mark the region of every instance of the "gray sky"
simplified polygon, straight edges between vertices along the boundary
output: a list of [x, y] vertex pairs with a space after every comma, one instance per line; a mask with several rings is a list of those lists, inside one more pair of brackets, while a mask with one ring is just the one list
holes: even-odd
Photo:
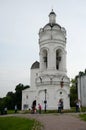
[[14, 92], [15, 88], [19, 83], [23, 83], [24, 85], [28, 85], [30, 81], [30, 68], [33, 62], [37, 60], [39, 60], [39, 54], [38, 35], [39, 29], [49, 22], [48, 16], [51, 11], [52, 7], [57, 15], [56, 19], [58, 24], [66, 28], [67, 32], [67, 74], [69, 78], [73, 78], [77, 75], [79, 71], [84, 71], [86, 67], [86, 15], [86, 0], [0, 0], [0, 97], [6, 96], [7, 92], [12, 91]]

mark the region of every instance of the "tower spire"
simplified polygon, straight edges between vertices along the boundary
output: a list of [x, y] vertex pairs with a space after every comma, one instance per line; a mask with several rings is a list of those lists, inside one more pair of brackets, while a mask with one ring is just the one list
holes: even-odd
[[53, 7], [51, 12], [55, 12], [53, 10]]
[[54, 24], [52, 23], [56, 23], [56, 15], [54, 11], [52, 10], [54, 9], [52, 9], [49, 15], [49, 23]]

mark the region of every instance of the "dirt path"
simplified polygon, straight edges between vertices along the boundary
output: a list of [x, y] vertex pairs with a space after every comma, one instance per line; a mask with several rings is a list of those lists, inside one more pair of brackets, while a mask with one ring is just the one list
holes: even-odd
[[29, 114], [25, 115], [26, 114], [20, 116], [22, 116], [32, 118], [34, 118], [41, 122], [44, 126], [44, 130], [86, 130], [86, 122], [83, 121], [79, 119], [77, 115], [65, 114], [61, 114], [57, 115], [56, 113], [56, 115], [52, 114]]
[[56, 114], [17, 114], [14, 116], [20, 116], [30, 118], [34, 118], [39, 121], [44, 125], [44, 129], [42, 130], [86, 130], [86, 122], [83, 121], [79, 119], [77, 115], [75, 114], [58, 114], [60, 115]]

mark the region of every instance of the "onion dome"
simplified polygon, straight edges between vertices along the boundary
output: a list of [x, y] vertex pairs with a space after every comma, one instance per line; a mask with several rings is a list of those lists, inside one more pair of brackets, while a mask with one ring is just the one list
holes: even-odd
[[37, 61], [36, 61], [32, 64], [31, 69], [35, 69], [39, 68], [40, 63]]

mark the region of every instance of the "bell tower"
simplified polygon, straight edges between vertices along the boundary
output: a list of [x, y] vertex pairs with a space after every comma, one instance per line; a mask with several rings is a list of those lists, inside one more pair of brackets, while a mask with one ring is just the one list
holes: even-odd
[[[56, 15], [54, 11], [52, 10], [49, 14], [49, 22], [42, 28], [40, 28], [39, 33], [39, 48], [40, 52], [39, 53], [40, 63], [39, 72], [36, 78], [36, 86], [38, 89], [38, 95], [42, 94], [42, 91], [47, 90], [48, 97], [53, 97], [53, 99], [48, 99], [48, 106], [51, 107], [56, 107], [57, 102], [59, 99], [63, 99], [64, 101], [64, 108], [68, 108], [69, 110], [70, 106], [69, 104], [70, 100], [69, 97], [70, 93], [69, 82], [70, 84], [69, 78], [67, 76], [66, 59], [66, 53], [67, 55], [66, 48], [66, 32], [65, 28], [60, 26], [60, 25], [56, 23]], [[53, 106], [51, 106], [51, 101], [53, 102]], [[51, 109], [53, 108], [48, 108]], [[53, 92], [53, 96], [52, 94]], [[43, 95], [42, 96], [43, 98]]]
[[42, 109], [52, 110], [57, 110], [57, 105], [59, 101], [63, 101], [63, 109], [70, 109], [70, 81], [67, 75], [66, 60], [66, 54], [67, 56], [66, 47], [66, 32], [65, 28], [60, 26], [56, 21], [56, 15], [54, 11], [52, 10], [49, 14], [49, 22], [42, 28], [40, 28], [39, 33], [39, 62], [37, 61], [32, 64], [30, 71], [31, 71], [30, 78], [30, 85], [31, 87], [25, 90], [23, 90], [22, 95], [22, 109], [25, 108], [26, 105], [28, 105], [28, 109], [31, 105], [32, 107], [32, 102], [35, 101], [36, 101], [38, 105], [40, 103], [42, 107]]
[[48, 74], [48, 72], [52, 74], [54, 73], [55, 74], [60, 74], [60, 73], [64, 75], [65, 73], [66, 75], [66, 32], [65, 28], [61, 27], [60, 25], [56, 23], [56, 14], [52, 11], [54, 10], [52, 10], [49, 15], [49, 23], [44, 26], [44, 27], [39, 30], [39, 40], [40, 56], [40, 71], [45, 73], [47, 72]]

